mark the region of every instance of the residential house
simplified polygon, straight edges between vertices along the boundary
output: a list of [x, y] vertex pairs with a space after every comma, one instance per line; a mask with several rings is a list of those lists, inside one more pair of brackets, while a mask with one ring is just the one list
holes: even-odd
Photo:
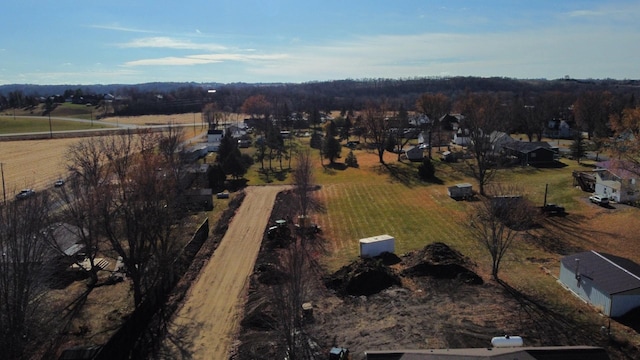
[[443, 130], [456, 131], [459, 129], [460, 125], [464, 119], [464, 116], [460, 114], [447, 114], [443, 116], [439, 119], [439, 121], [440, 125]]
[[547, 142], [533, 142], [516, 141], [512, 142], [509, 142], [503, 145], [504, 152], [508, 156], [516, 157], [521, 165], [539, 165], [550, 164], [554, 162], [556, 153], [551, 145]]
[[235, 139], [239, 139], [247, 135], [247, 130], [244, 124], [240, 125], [229, 125], [226, 129], [225, 131], [228, 131], [231, 135], [231, 137]]
[[509, 134], [503, 132], [497, 131], [493, 131], [489, 136], [489, 142], [491, 145], [491, 149], [494, 154], [504, 153], [504, 146], [512, 143], [518, 141], [512, 138]]
[[74, 225], [66, 223], [55, 223], [45, 230], [42, 231], [50, 236], [52, 247], [51, 251], [47, 254], [46, 258], [67, 257], [73, 257], [80, 256], [85, 249], [85, 247], [80, 236], [82, 229]]
[[609, 254], [592, 251], [587, 251], [563, 257], [560, 262], [560, 270], [559, 281], [571, 291], [609, 317], [619, 317], [640, 306], [640, 265], [630, 260]]
[[224, 131], [222, 130], [214, 129], [210, 129], [207, 133], [207, 146], [208, 152], [217, 152], [221, 141], [224, 135]]
[[425, 125], [429, 124], [432, 122], [427, 115], [423, 114], [417, 114], [409, 117], [408, 122], [411, 125], [415, 127], [421, 127]]
[[638, 183], [640, 180], [640, 168], [637, 164], [626, 161], [616, 160], [610, 160], [596, 163], [596, 169], [594, 172], [596, 180], [595, 189], [595, 193], [606, 196], [611, 200], [620, 203], [632, 203], [640, 200], [640, 186]]
[[470, 134], [470, 130], [468, 129], [458, 128], [454, 135], [453, 140], [453, 141], [456, 145], [463, 146], [468, 146], [471, 142]]
[[422, 161], [424, 157], [424, 150], [418, 146], [415, 146], [407, 150], [405, 154], [408, 160], [413, 161]]

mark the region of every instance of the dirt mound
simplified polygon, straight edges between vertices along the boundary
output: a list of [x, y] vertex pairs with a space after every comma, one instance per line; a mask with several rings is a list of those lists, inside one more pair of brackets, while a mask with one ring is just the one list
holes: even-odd
[[334, 290], [339, 295], [344, 296], [348, 295], [357, 296], [367, 296], [375, 294], [394, 285], [400, 286], [401, 282], [400, 277], [390, 268], [385, 263], [382, 258], [362, 258], [347, 265], [325, 279], [325, 285], [329, 288]]
[[443, 243], [437, 242], [428, 245], [420, 251], [410, 253], [404, 256], [403, 262], [407, 267], [400, 273], [404, 276], [414, 277], [429, 276], [438, 279], [456, 279], [468, 284], [483, 284], [482, 278], [466, 267], [470, 265], [468, 259], [459, 252], [451, 248], [447, 245]]

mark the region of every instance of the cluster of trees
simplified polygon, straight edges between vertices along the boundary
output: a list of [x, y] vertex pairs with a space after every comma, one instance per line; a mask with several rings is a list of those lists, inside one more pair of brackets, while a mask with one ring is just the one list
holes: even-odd
[[41, 329], [54, 334], [60, 321], [49, 321], [60, 314], [43, 315], [46, 308], [41, 306], [44, 293], [55, 275], [52, 265], [69, 266], [61, 244], [52, 230], [55, 226], [65, 226], [79, 241], [90, 264], [86, 271], [90, 280], [84, 298], [99, 281], [96, 257], [104, 253], [120, 257], [126, 274], [131, 281], [134, 306], [156, 296], [158, 288], [172, 281], [174, 260], [182, 245], [179, 237], [182, 217], [184, 213], [181, 182], [184, 169], [180, 155], [181, 132], [175, 127], [163, 133], [142, 132], [82, 139], [68, 149], [67, 157], [70, 176], [64, 187], [56, 188], [51, 197], [45, 191], [27, 199], [8, 203], [0, 207], [0, 248], [2, 252], [0, 267], [0, 341], [8, 358], [20, 358], [37, 348], [37, 340], [44, 337], [37, 333], [41, 320], [49, 323]]

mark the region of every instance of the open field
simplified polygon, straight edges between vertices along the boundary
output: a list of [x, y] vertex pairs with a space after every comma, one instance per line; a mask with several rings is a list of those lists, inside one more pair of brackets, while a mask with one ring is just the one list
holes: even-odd
[[37, 191], [53, 186], [53, 182], [58, 178], [65, 175], [66, 171], [64, 163], [65, 153], [70, 145], [78, 141], [77, 137], [64, 139], [30, 140], [16, 141], [0, 141], [0, 161], [3, 165], [4, 179], [7, 198], [12, 199], [14, 194], [23, 188], [33, 188]]
[[51, 131], [56, 132], [61, 131], [84, 130], [88, 130], [113, 127], [112, 125], [101, 123], [97, 121], [89, 122], [83, 122], [63, 120], [52, 118], [51, 121], [51, 128], [50, 126], [48, 117], [19, 118], [15, 121], [12, 117], [4, 116], [0, 116], [0, 134], [26, 133], [35, 132], [47, 132]]

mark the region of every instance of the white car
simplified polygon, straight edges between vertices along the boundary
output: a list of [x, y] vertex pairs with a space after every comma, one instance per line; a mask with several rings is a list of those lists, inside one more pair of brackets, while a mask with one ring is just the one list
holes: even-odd
[[593, 203], [600, 205], [606, 205], [609, 203], [609, 199], [606, 197], [601, 195], [595, 194], [594, 194], [589, 197], [589, 200]]
[[60, 179], [56, 181], [55, 180], [54, 185], [56, 187], [62, 187], [64, 184], [65, 183], [63, 179]]

